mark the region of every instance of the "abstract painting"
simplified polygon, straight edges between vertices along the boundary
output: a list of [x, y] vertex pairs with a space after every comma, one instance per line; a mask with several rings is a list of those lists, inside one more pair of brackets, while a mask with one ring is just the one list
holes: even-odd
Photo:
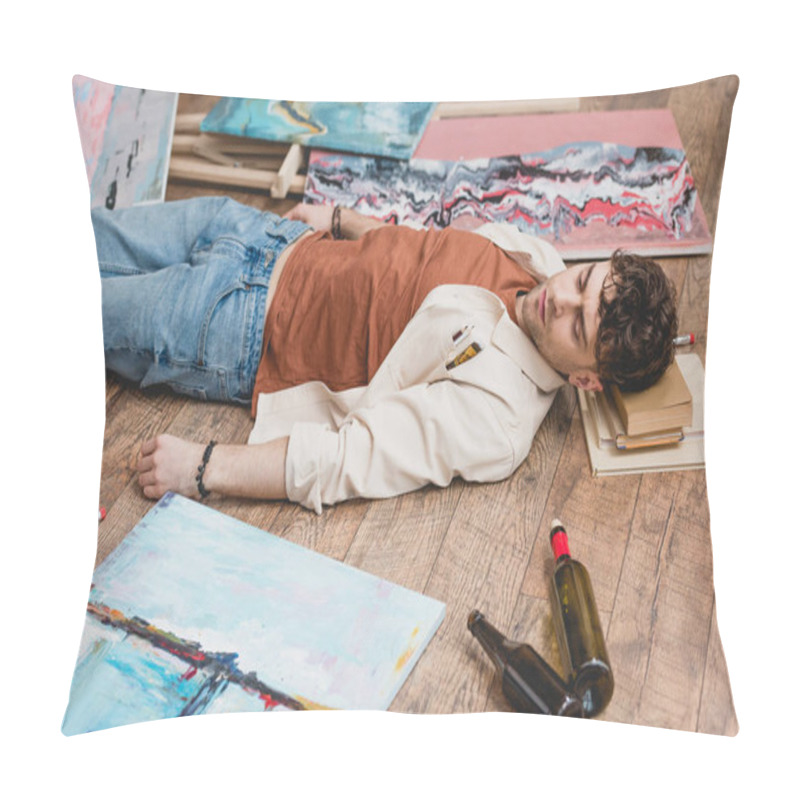
[[221, 133], [274, 141], [289, 142], [335, 150], [403, 159], [411, 158], [436, 105], [423, 102], [392, 103], [388, 102], [302, 102], [233, 98], [227, 97], [219, 101], [200, 124], [203, 132]]
[[606, 258], [618, 247], [630, 248], [648, 256], [710, 252], [711, 240], [684, 150], [664, 147], [636, 147], [598, 142], [569, 143], [540, 153], [454, 161], [415, 159], [399, 165], [379, 159], [311, 151], [304, 199], [308, 202], [342, 204], [387, 222], [437, 228], [451, 226], [472, 228], [487, 222], [510, 223], [522, 231], [550, 241], [565, 259]]
[[233, 711], [281, 711], [315, 709], [386, 709], [444, 618], [444, 604], [301, 547], [180, 496], [167, 494], [94, 572], [80, 650], [62, 730], [69, 735], [148, 720]]
[[123, 208], [150, 202], [160, 202], [164, 200], [178, 97], [176, 93], [153, 91], [113, 85], [76, 75], [73, 79], [73, 95], [91, 196], [91, 207]]

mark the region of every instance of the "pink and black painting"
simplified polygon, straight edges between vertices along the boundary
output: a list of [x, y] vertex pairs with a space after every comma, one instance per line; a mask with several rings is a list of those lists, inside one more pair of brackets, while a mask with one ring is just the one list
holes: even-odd
[[[608, 257], [616, 248], [629, 248], [650, 256], [706, 253], [711, 251], [711, 238], [685, 152], [668, 110], [547, 115], [518, 118], [510, 125], [489, 119], [473, 127], [468, 120], [437, 120], [430, 124], [414, 158], [408, 161], [347, 155], [316, 150], [310, 154], [305, 201], [344, 204], [386, 222], [435, 228], [454, 227], [473, 228], [487, 222], [508, 222], [524, 232], [550, 241], [567, 260]], [[604, 138], [571, 140], [579, 132]]]

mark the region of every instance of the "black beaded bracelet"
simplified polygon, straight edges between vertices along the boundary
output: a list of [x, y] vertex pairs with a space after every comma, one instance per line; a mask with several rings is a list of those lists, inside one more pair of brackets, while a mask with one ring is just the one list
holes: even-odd
[[337, 205], [333, 209], [332, 218], [331, 231], [334, 239], [338, 240], [342, 240], [341, 225], [341, 206]]
[[199, 493], [202, 499], [207, 498], [210, 494], [203, 484], [203, 476], [212, 452], [212, 451], [216, 444], [215, 440], [211, 440], [204, 452], [202, 462], [198, 467], [196, 481]]

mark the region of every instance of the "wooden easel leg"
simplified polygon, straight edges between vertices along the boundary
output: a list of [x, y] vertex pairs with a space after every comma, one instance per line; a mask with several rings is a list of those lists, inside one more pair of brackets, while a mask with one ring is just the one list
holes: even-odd
[[299, 144], [293, 142], [281, 166], [278, 171], [277, 176], [271, 187], [270, 192], [271, 196], [276, 199], [284, 199], [287, 195], [292, 187], [299, 169], [302, 164], [304, 156], [303, 149]]

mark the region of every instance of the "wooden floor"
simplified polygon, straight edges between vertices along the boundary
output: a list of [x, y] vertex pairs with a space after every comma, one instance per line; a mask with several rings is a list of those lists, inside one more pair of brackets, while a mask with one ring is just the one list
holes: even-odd
[[[557, 515], [568, 528], [572, 552], [590, 571], [616, 681], [615, 694], [601, 719], [733, 736], [738, 728], [716, 621], [705, 470], [635, 476], [592, 478], [573, 388], [563, 387], [537, 436], [528, 459], [508, 481], [491, 485], [468, 485], [459, 480], [446, 489], [429, 488], [400, 498], [378, 501], [353, 501], [325, 511], [321, 516], [287, 503], [210, 499], [209, 506], [295, 542], [447, 603], [446, 619], [390, 708], [394, 711], [436, 713], [509, 710], [487, 658], [466, 629], [467, 614], [476, 607], [511, 638], [527, 641], [560, 670], [547, 590], [553, 564], [548, 545], [549, 522]], [[138, 491], [134, 468], [140, 441], [161, 431], [200, 441], [245, 442], [252, 423], [246, 410], [215, 404], [204, 404], [170, 395], [148, 396], [121, 386], [109, 376], [100, 500], [109, 513], [99, 528], [98, 564], [153, 505]], [[680, 88], [637, 95], [581, 99], [580, 110], [670, 107], [675, 117], [711, 230], [715, 227], [732, 107], [739, 81], [733, 76]], [[696, 332], [695, 350], [704, 361], [711, 256], [661, 260], [679, 290], [680, 330]], [[267, 194], [170, 183], [167, 200], [206, 194], [227, 194], [258, 207], [283, 213], [297, 200], [272, 201]], [[181, 95], [179, 113], [209, 110], [213, 99]]]

